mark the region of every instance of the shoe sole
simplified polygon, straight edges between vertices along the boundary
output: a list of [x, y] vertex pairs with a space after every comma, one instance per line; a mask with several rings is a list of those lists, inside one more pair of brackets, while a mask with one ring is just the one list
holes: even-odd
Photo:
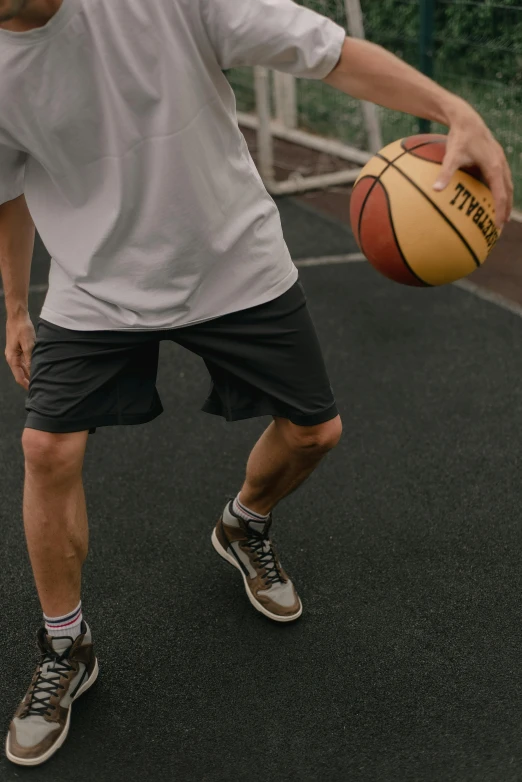
[[64, 743], [69, 731], [72, 708], [72, 704], [88, 689], [94, 684], [98, 676], [99, 670], [98, 662], [96, 658], [95, 666], [91, 675], [87, 680], [80, 688], [72, 700], [69, 709], [65, 726], [58, 740], [44, 754], [37, 758], [23, 759], [16, 756], [11, 753], [9, 748], [10, 736], [8, 732], [6, 743], [6, 755], [9, 760], [17, 765], [28, 766], [34, 766], [39, 765], [47, 761]]
[[294, 621], [301, 616], [303, 609], [299, 596], [298, 598], [300, 607], [298, 612], [290, 616], [281, 616], [270, 612], [260, 603], [255, 599], [250, 590], [244, 573], [239, 566], [235, 559], [224, 550], [217, 537], [215, 528], [211, 538], [212, 544], [217, 553], [226, 561], [235, 567], [241, 574], [243, 578], [246, 594], [254, 608], [265, 616], [277, 622], [289, 622]]

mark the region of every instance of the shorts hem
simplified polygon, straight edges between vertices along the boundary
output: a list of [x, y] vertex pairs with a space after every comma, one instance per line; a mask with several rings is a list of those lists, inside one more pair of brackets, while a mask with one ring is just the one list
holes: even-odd
[[258, 417], [268, 416], [284, 418], [299, 426], [313, 426], [321, 424], [333, 419], [339, 414], [336, 403], [317, 413], [309, 414], [305, 414], [295, 411], [278, 409], [276, 404], [259, 405], [255, 407], [231, 410], [227, 410], [220, 405], [208, 399], [200, 409], [204, 412], [223, 417], [228, 422], [233, 422]]
[[138, 415], [118, 415], [114, 414], [101, 416], [94, 416], [91, 418], [79, 421], [56, 420], [37, 413], [29, 412], [24, 427], [52, 433], [70, 433], [84, 431], [88, 431], [92, 434], [99, 427], [126, 425], [136, 425], [148, 423], [158, 417], [163, 413], [163, 407], [155, 409], [149, 413]]

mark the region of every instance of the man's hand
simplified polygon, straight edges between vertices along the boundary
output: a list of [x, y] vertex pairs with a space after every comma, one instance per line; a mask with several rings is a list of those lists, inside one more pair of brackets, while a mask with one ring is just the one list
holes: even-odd
[[468, 103], [443, 88], [381, 47], [364, 40], [346, 38], [341, 57], [336, 67], [324, 81], [328, 84], [356, 98], [369, 101], [388, 108], [441, 123], [449, 127], [446, 156], [435, 187], [440, 190], [447, 186], [452, 175], [459, 167], [478, 166], [490, 188], [494, 199], [497, 227], [501, 228], [509, 218], [512, 208], [513, 186], [509, 169], [503, 150], [479, 115]]
[[453, 175], [459, 168], [474, 166], [479, 167], [492, 192], [495, 205], [497, 226], [500, 230], [508, 220], [513, 206], [513, 184], [510, 169], [503, 150], [479, 115], [470, 105], [463, 102], [450, 120], [446, 154], [434, 189], [443, 190], [449, 183]]
[[29, 387], [31, 360], [32, 353], [36, 338], [33, 324], [28, 314], [7, 318], [6, 331], [6, 347], [5, 356], [17, 383], [27, 391]]

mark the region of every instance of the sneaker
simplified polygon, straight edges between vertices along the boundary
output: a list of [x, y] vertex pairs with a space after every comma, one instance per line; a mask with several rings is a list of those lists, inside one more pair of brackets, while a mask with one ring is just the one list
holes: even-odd
[[69, 731], [72, 701], [76, 699], [94, 683], [98, 675], [98, 663], [94, 653], [90, 629], [86, 623], [82, 622], [81, 633], [74, 642], [70, 637], [51, 638], [43, 627], [38, 631], [37, 640], [41, 653], [41, 658], [25, 697], [17, 710], [9, 728], [6, 745], [6, 757], [14, 763], [26, 766], [36, 766], [48, 760], [63, 744]]
[[285, 622], [296, 620], [302, 613], [302, 605], [293, 584], [283, 569], [269, 536], [272, 517], [266, 522], [248, 522], [234, 514], [231, 501], [225, 509], [212, 534], [212, 544], [220, 556], [239, 570], [242, 574], [247, 595], [254, 608], [274, 621]]

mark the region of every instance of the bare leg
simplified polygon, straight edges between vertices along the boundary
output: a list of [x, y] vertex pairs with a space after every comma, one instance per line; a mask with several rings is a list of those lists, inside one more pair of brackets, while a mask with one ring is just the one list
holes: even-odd
[[317, 466], [327, 452], [333, 448], [339, 440], [342, 432], [341, 419], [337, 417], [323, 424], [311, 427], [297, 426], [286, 419], [275, 418], [256, 444], [248, 460], [245, 481], [240, 493], [240, 500], [245, 506], [262, 515], [270, 513], [278, 502], [301, 485]]
[[28, 549], [37, 589], [43, 612], [49, 616], [60, 616], [70, 612], [80, 603], [81, 571], [88, 549], [88, 523], [82, 477], [83, 462], [88, 433], [56, 434], [26, 429], [22, 439], [25, 455], [24, 524]]

